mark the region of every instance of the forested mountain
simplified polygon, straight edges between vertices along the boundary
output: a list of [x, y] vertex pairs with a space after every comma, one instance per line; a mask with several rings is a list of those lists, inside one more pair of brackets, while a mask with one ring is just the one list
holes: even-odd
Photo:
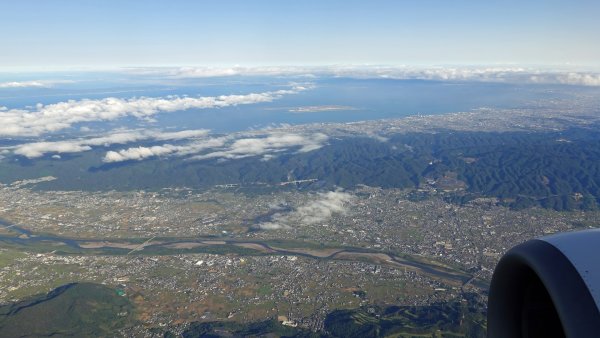
[[448, 198], [458, 202], [464, 202], [480, 196], [498, 197], [504, 203], [517, 208], [537, 205], [558, 210], [591, 209], [597, 206], [600, 195], [600, 131], [573, 129], [563, 132], [511, 132], [501, 133], [440, 131], [433, 133], [396, 134], [384, 141], [366, 137], [351, 137], [330, 139], [327, 145], [311, 152], [282, 154], [270, 160], [254, 157], [232, 160], [210, 160], [192, 161], [180, 158], [156, 159], [109, 164], [102, 163], [99, 159], [106, 148], [100, 148], [76, 155], [65, 156], [59, 161], [47, 157], [35, 160], [18, 157], [6, 162], [0, 169], [0, 181], [5, 182], [48, 175], [56, 176], [57, 180], [38, 184], [41, 189], [125, 190], [132, 189], [157, 189], [176, 186], [195, 188], [205, 188], [220, 184], [237, 184], [246, 185], [275, 184], [289, 180], [316, 179], [310, 187], [317, 188], [336, 186], [350, 189], [359, 184], [389, 188], [419, 188], [430, 187], [446, 192]]

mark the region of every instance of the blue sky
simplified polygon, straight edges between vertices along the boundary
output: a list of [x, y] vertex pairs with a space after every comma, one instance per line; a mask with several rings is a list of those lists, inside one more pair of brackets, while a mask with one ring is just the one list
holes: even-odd
[[319, 65], [326, 64], [387, 64], [391, 65], [472, 64], [574, 65], [598, 67], [600, 60], [600, 1], [464, 1], [460, 0], [368, 1], [227, 1], [121, 1], [106, 0], [88, 1], [0, 0], [0, 67], [5, 70], [86, 67], [95, 68], [133, 66]]

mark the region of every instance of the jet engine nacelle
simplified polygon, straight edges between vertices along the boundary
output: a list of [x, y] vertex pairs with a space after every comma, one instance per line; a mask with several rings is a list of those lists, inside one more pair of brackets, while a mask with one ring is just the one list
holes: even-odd
[[489, 293], [488, 308], [488, 338], [525, 337], [600, 337], [600, 229], [590, 230], [558, 234], [529, 241], [513, 248], [502, 257], [493, 274]]

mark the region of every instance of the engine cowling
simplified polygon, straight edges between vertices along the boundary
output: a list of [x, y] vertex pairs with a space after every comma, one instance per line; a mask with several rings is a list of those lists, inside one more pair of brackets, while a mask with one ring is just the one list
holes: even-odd
[[513, 248], [502, 257], [494, 272], [490, 287], [488, 303], [488, 338], [523, 337], [600, 337], [600, 229], [590, 230], [558, 234], [531, 240]]

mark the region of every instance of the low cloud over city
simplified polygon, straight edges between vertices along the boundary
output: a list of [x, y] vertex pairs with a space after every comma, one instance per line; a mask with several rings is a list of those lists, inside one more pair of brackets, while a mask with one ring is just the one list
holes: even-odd
[[272, 216], [270, 221], [258, 224], [258, 227], [263, 230], [270, 230], [290, 228], [297, 226], [312, 225], [321, 223], [325, 223], [335, 215], [343, 214], [347, 214], [349, 203], [355, 198], [352, 194], [339, 190], [322, 193], [316, 193], [313, 200], [288, 213], [276, 213]]

